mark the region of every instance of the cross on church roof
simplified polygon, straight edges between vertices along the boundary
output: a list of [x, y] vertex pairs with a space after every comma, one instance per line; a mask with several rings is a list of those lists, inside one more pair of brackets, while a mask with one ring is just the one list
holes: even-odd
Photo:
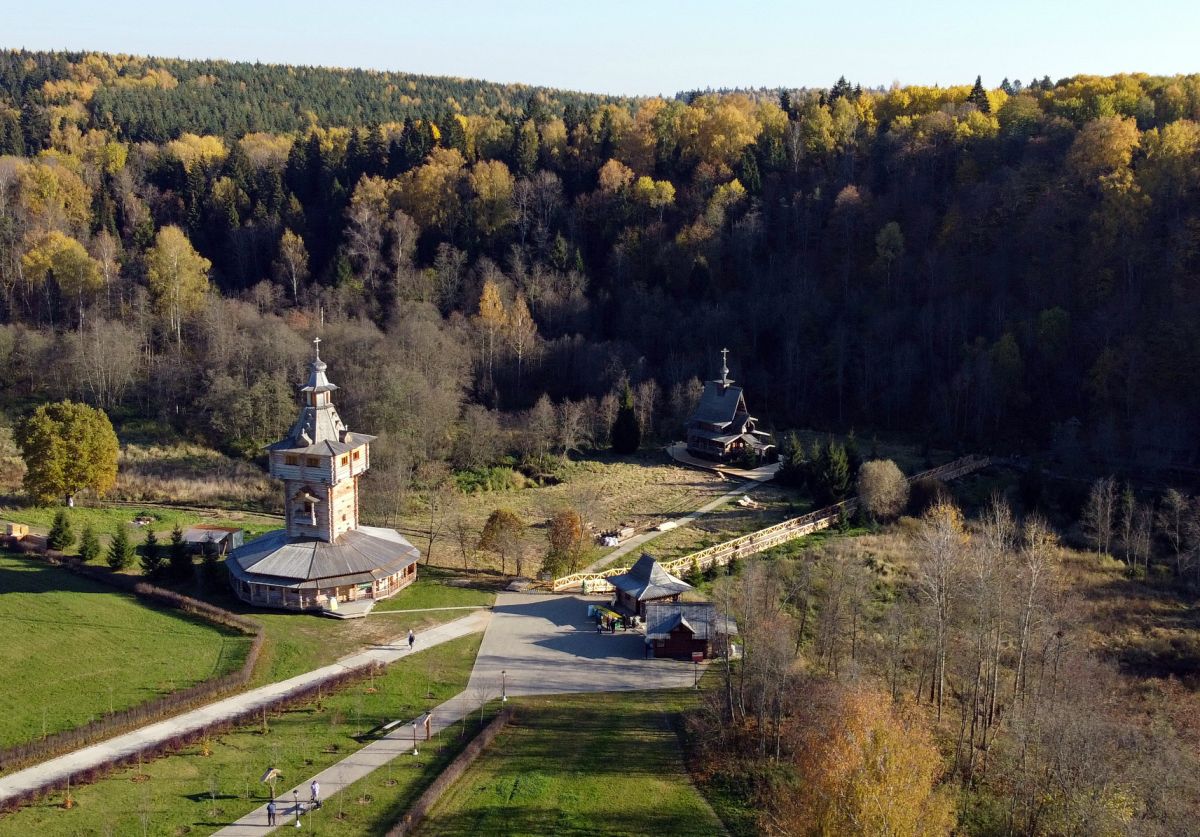
[[721, 350], [723, 360], [722, 373], [722, 383], [729, 383], [728, 374], [729, 376], [729, 370], [727, 366], [727, 356], [729, 351], [726, 347]]
[[320, 360], [319, 353], [319, 343], [321, 342], [321, 338], [319, 337], [314, 337], [313, 341], [315, 353], [315, 359], [319, 361]]

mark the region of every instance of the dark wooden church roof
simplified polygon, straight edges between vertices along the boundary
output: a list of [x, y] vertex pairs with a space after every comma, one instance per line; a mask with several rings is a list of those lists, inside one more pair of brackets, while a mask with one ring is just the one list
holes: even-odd
[[694, 589], [691, 585], [670, 574], [648, 553], [644, 553], [628, 572], [604, 579], [617, 589], [633, 597], [638, 601], [643, 601], [672, 596]]

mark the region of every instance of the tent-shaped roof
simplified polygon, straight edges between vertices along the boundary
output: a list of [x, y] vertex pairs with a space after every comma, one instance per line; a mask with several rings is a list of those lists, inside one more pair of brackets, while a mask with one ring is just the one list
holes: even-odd
[[226, 562], [231, 573], [239, 579], [301, 589], [369, 582], [392, 575], [419, 559], [419, 551], [393, 529], [361, 526], [344, 533], [333, 543], [309, 537], [289, 537], [285, 529], [272, 531], [233, 551]]
[[[349, 432], [332, 403], [325, 403], [318, 406], [306, 400], [298, 418], [284, 438], [268, 447], [270, 451], [297, 453], [324, 456], [337, 456], [374, 440], [374, 436]], [[338, 388], [326, 378], [327, 365], [318, 356], [310, 365], [310, 376], [306, 385], [300, 392], [330, 392]]]
[[695, 639], [707, 640], [719, 636], [730, 636], [738, 634], [736, 623], [731, 618], [718, 613], [714, 604], [705, 602], [683, 602], [679, 603], [656, 603], [647, 605], [646, 616], [646, 638], [651, 639], [668, 639], [671, 631], [682, 625], [689, 630]]
[[743, 388], [721, 381], [707, 381], [701, 398], [689, 421], [722, 426], [733, 422], [740, 409], [743, 414], [747, 412], [742, 396]]
[[691, 585], [670, 574], [648, 553], [644, 553], [627, 573], [612, 576], [605, 579], [617, 589], [633, 597], [638, 601], [643, 601], [674, 596], [693, 589]]

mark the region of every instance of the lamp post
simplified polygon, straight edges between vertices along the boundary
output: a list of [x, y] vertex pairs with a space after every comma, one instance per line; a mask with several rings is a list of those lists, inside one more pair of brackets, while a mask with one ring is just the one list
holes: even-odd
[[506, 671], [503, 669], [501, 673], [502, 677], [502, 702], [507, 702], [506, 687]]
[[413, 742], [413, 755], [415, 756], [419, 755], [417, 740], [417, 723], [415, 720], [412, 724]]
[[301, 820], [302, 808], [301, 810], [298, 794], [298, 790], [293, 789], [293, 793], [294, 809], [296, 816], [297, 827], [300, 827], [299, 824]]
[[699, 660], [693, 659], [694, 667], [694, 688], [698, 690], [698, 680]]

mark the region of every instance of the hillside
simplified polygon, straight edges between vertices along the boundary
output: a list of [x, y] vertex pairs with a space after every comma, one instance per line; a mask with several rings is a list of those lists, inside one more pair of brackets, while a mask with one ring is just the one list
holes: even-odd
[[[827, 90], [712, 94], [607, 103], [555, 92], [375, 73], [10, 51], [0, 72], [9, 100], [0, 147], [0, 275], [3, 299], [0, 357], [10, 371], [9, 406], [68, 395], [157, 420], [234, 453], [254, 452], [286, 422], [305, 339], [322, 325], [338, 374], [373, 383], [345, 406], [352, 422], [420, 430], [379, 457], [385, 469], [447, 460], [461, 470], [555, 450], [604, 447], [617, 400], [628, 381], [649, 440], [670, 440], [723, 347], [765, 426], [908, 435], [950, 446], [1052, 455], [1072, 467], [1168, 466], [1192, 473], [1200, 399], [1195, 231], [1200, 228], [1200, 77], [1131, 75], [872, 91], [841, 80]], [[166, 245], [195, 247], [192, 278], [154, 273]], [[164, 124], [147, 133], [137, 126], [152, 116]]]
[[0, 52], [0, 90], [10, 106], [20, 107], [25, 114], [26, 139], [35, 147], [42, 147], [38, 129], [49, 128], [33, 105], [84, 109], [89, 127], [109, 130], [130, 142], [163, 142], [187, 133], [211, 134], [234, 138], [253, 132], [297, 132], [312, 124], [362, 126], [416, 119], [429, 119], [448, 114], [513, 116], [521, 113], [532, 95], [559, 114], [567, 107], [590, 109], [611, 99], [603, 96], [522, 85], [394, 72], [209, 60], [191, 60], [83, 52], [44, 52], [9, 50]]

